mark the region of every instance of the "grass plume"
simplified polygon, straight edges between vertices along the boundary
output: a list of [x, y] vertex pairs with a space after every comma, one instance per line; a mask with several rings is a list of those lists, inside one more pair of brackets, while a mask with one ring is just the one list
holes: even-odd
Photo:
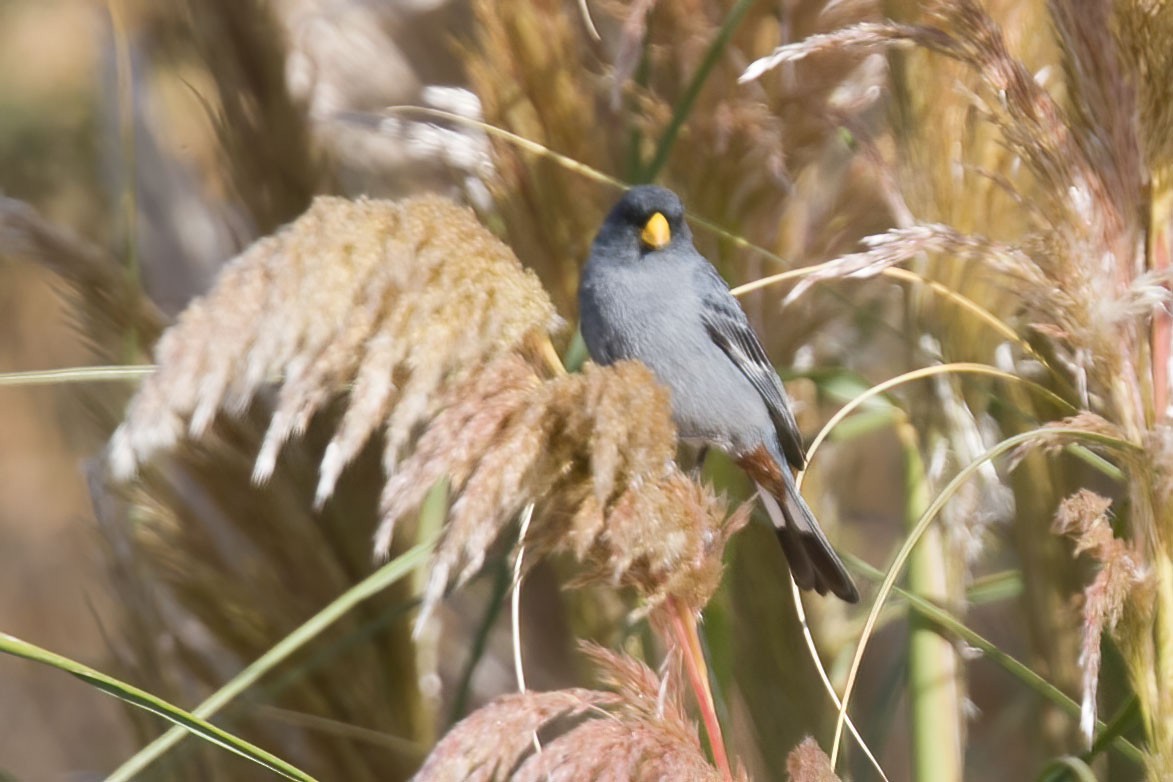
[[1133, 591], [1143, 587], [1146, 576], [1135, 548], [1114, 535], [1108, 517], [1111, 501], [1088, 490], [1081, 490], [1064, 501], [1057, 510], [1054, 523], [1055, 532], [1069, 536], [1075, 541], [1075, 554], [1089, 553], [1101, 567], [1093, 581], [1085, 590], [1083, 609], [1083, 642], [1079, 660], [1084, 672], [1080, 727], [1090, 746], [1096, 721], [1096, 699], [1101, 661], [1100, 643], [1104, 630], [1114, 631], [1121, 618], [1126, 598], [1149, 600], [1139, 592], [1132, 596]]
[[[682, 780], [688, 782], [716, 782], [723, 778], [705, 758], [695, 728], [685, 714], [677, 673], [662, 680], [641, 661], [589, 644], [583, 649], [596, 665], [609, 691], [575, 689], [549, 692], [532, 692], [503, 696], [457, 724], [437, 746], [415, 778], [416, 782], [457, 779], [474, 780], [620, 779], [637, 780]], [[540, 750], [535, 750], [535, 736], [542, 736]], [[578, 721], [566, 722], [566, 717], [577, 717]], [[742, 771], [737, 779], [747, 779]]]
[[721, 553], [727, 536], [745, 522], [743, 513], [726, 522], [725, 504], [679, 472], [674, 463], [675, 437], [665, 393], [642, 366], [629, 362], [606, 368], [588, 366], [584, 372], [542, 382], [516, 359], [506, 359], [454, 392], [454, 400], [421, 436], [419, 448], [388, 483], [384, 495], [384, 523], [376, 537], [376, 551], [388, 551], [393, 521], [420, 502], [423, 488], [442, 474], [448, 474], [455, 500], [433, 564], [422, 616], [426, 616], [442, 594], [452, 574], [462, 583], [481, 568], [488, 548], [527, 501], [537, 501], [541, 507], [528, 539], [535, 552], [567, 550], [586, 563], [595, 579], [636, 588], [654, 603], [672, 595], [699, 609], [719, 583]]
[[330, 496], [340, 473], [378, 427], [387, 428], [386, 463], [392, 469], [413, 428], [432, 412], [430, 401], [457, 368], [469, 373], [477, 360], [488, 360], [497, 352], [519, 349], [527, 337], [555, 325], [553, 310], [535, 279], [466, 211], [440, 199], [424, 197], [397, 206], [382, 201], [323, 198], [290, 228], [259, 242], [227, 266], [213, 292], [192, 304], [161, 340], [155, 354], [161, 370], [138, 392], [125, 422], [111, 439], [110, 458], [115, 476], [126, 478], [157, 451], [174, 445], [184, 433], [199, 437], [222, 409], [239, 415], [267, 382], [280, 381], [277, 405], [254, 469], [254, 478], [261, 482], [272, 473], [280, 446], [295, 432], [303, 432], [312, 416], [336, 394], [351, 386], [350, 405], [324, 458], [317, 496], [319, 506]]

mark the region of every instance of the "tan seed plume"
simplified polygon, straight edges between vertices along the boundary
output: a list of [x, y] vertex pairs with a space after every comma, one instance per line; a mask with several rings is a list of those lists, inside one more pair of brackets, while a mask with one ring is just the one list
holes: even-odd
[[126, 479], [157, 450], [173, 446], [184, 433], [199, 437], [219, 412], [238, 413], [247, 407], [264, 384], [279, 383], [277, 404], [253, 473], [258, 482], [271, 475], [280, 447], [291, 435], [301, 432], [324, 403], [351, 386], [348, 408], [323, 460], [317, 498], [319, 504], [329, 497], [340, 473], [379, 427], [387, 431], [387, 464], [392, 468], [414, 427], [434, 412], [436, 397], [451, 383], [500, 354], [521, 350], [526, 341], [551, 329], [559, 321], [537, 279], [465, 209], [440, 198], [427, 196], [399, 202], [318, 198], [306, 214], [271, 237], [260, 240], [226, 266], [212, 292], [190, 305], [156, 347], [159, 372], [144, 384], [110, 443], [109, 456], [115, 476]]
[[376, 552], [387, 553], [396, 522], [418, 506], [429, 486], [446, 473], [455, 499], [434, 559], [420, 621], [425, 620], [453, 576], [461, 583], [481, 569], [487, 551], [528, 501], [539, 507], [526, 541], [535, 553], [567, 550], [588, 565], [586, 578], [634, 588], [652, 604], [672, 595], [699, 609], [719, 583], [724, 541], [746, 521], [744, 511], [727, 519], [725, 503], [681, 473], [674, 463], [676, 441], [666, 392], [640, 363], [626, 362], [610, 367], [587, 366], [582, 373], [543, 381], [519, 357], [504, 357], [453, 391], [450, 400], [420, 437], [419, 446], [385, 487], [382, 524], [375, 537]]
[[[585, 650], [599, 668], [602, 680], [613, 692], [579, 689], [503, 696], [461, 721], [440, 741], [414, 780], [420, 782], [439, 780], [513, 780], [524, 781], [606, 779], [642, 781], [675, 780], [682, 782], [707, 782], [722, 779], [704, 755], [694, 726], [688, 720], [681, 700], [677, 675], [669, 674], [665, 682], [640, 661], [587, 644]], [[559, 732], [543, 741], [541, 753], [534, 751], [532, 736], [547, 727]], [[555, 720], [570, 716], [584, 717], [568, 726]], [[738, 772], [737, 779], [745, 780], [744, 772]]]

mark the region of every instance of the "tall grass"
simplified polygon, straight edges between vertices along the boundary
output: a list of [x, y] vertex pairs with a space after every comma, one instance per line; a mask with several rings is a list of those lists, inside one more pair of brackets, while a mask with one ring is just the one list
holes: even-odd
[[[190, 82], [211, 150], [197, 178], [250, 243], [170, 326], [114, 254], [90, 247], [13, 199], [0, 203], [0, 254], [47, 265], [73, 295], [78, 321], [104, 361], [125, 360], [128, 331], [150, 344], [158, 368], [128, 401], [121, 387], [95, 386], [81, 395], [107, 445], [89, 469], [97, 517], [124, 614], [110, 634], [114, 686], [189, 708], [204, 717], [298, 773], [325, 779], [583, 778], [792, 779], [1173, 778], [1173, 636], [1169, 320], [1170, 11], [1159, 3], [716, 3], [500, 3], [472, 0], [471, 22], [446, 53], [421, 54], [401, 38], [410, 23], [392, 14], [352, 49], [307, 46], [315, 27], [268, 3], [189, 4], [128, 17], [156, 83]], [[703, 250], [729, 279], [786, 377], [814, 446], [803, 492], [866, 584], [861, 607], [793, 595], [769, 531], [753, 523], [745, 478], [717, 455], [700, 476], [680, 472], [666, 395], [640, 366], [576, 368], [573, 328], [578, 268], [616, 185], [652, 177], [682, 193]], [[433, 58], [462, 70], [481, 118], [435, 110], [438, 92], [418, 92], [432, 110], [371, 113], [368, 96], [331, 79], [399, 30], [401, 48], [382, 56]], [[344, 192], [354, 134], [369, 134], [374, 171], [397, 170], [372, 150], [397, 145], [449, 167], [458, 143], [468, 159], [438, 195], [386, 201]], [[255, 768], [206, 744], [159, 737], [157, 724], [130, 717], [144, 747], [117, 778], [254, 779]], [[436, 540], [427, 564], [358, 605], [374, 557], [395, 557]], [[285, 79], [308, 50], [319, 56], [320, 82]]]

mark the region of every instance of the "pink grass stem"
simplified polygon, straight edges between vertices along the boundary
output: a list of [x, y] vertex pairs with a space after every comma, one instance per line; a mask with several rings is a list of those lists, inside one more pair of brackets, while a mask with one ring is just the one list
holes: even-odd
[[716, 711], [697, 630], [696, 618], [688, 607], [680, 601], [670, 597], [669, 612], [674, 633], [680, 648], [689, 681], [695, 695], [716, 764], [725, 782], [732, 782], [733, 777]]

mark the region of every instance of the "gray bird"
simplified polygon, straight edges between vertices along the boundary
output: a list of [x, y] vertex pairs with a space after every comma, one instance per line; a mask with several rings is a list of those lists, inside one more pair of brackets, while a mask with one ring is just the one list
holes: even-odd
[[848, 602], [858, 602], [858, 591], [796, 487], [791, 470], [805, 467], [805, 449], [784, 388], [742, 309], [714, 267], [695, 248], [680, 199], [672, 191], [656, 186], [640, 186], [630, 189], [610, 211], [594, 241], [579, 289], [582, 334], [592, 360], [603, 365], [626, 359], [641, 360], [671, 392], [674, 419], [682, 440], [705, 447], [714, 446], [726, 452], [757, 484], [797, 585], [824, 595], [829, 591]]

